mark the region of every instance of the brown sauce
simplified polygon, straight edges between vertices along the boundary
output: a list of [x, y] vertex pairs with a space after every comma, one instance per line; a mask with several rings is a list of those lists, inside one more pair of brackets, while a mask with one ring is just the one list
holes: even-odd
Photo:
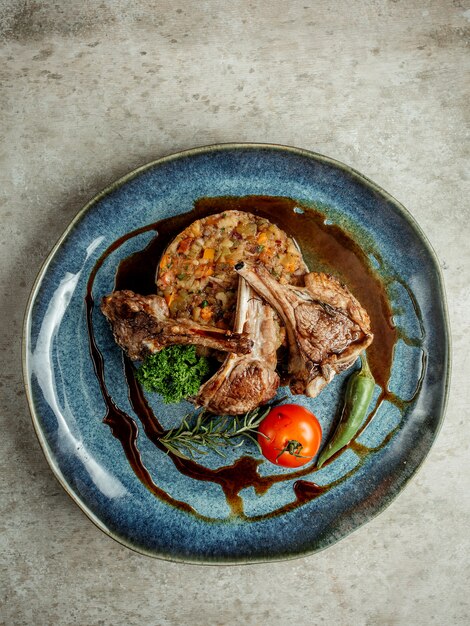
[[[109, 426], [113, 435], [120, 441], [129, 463], [138, 478], [154, 495], [167, 502], [175, 505], [182, 510], [196, 514], [193, 508], [185, 502], [177, 501], [172, 498], [163, 490], [158, 487], [153, 481], [148, 471], [143, 464], [140, 453], [137, 446], [138, 428], [135, 420], [115, 405], [106, 388], [104, 380], [103, 358], [99, 351], [93, 338], [91, 336], [90, 345], [90, 349], [96, 373], [106, 405], [107, 409], [103, 422]], [[90, 321], [93, 308], [92, 304], [87, 296], [87, 311]]]
[[[114, 242], [98, 260], [89, 278], [86, 299], [90, 351], [96, 373], [107, 408], [104, 423], [110, 426], [112, 433], [120, 442], [132, 468], [139, 480], [157, 497], [174, 506], [207, 521], [216, 521], [198, 513], [187, 503], [174, 499], [155, 484], [143, 463], [137, 446], [138, 428], [136, 421], [115, 405], [106, 388], [103, 359], [94, 340], [92, 314], [94, 306], [92, 292], [95, 276], [105, 259], [126, 241], [144, 232], [153, 230], [157, 233], [146, 248], [132, 255], [120, 263], [115, 277], [115, 289], [129, 289], [144, 295], [156, 292], [155, 273], [161, 255], [176, 235], [195, 220], [215, 213], [233, 209], [247, 211], [266, 218], [278, 225], [297, 241], [311, 270], [329, 271], [345, 282], [369, 313], [375, 339], [368, 351], [370, 365], [374, 376], [382, 391], [375, 407], [359, 434], [373, 418], [383, 400], [387, 399], [404, 410], [404, 402], [389, 392], [387, 388], [393, 356], [393, 349], [398, 337], [384, 284], [372, 269], [365, 251], [338, 225], [325, 224], [325, 216], [319, 211], [288, 198], [259, 196], [236, 197], [200, 198], [191, 212], [162, 220], [132, 232]], [[273, 484], [306, 476], [314, 472], [314, 467], [305, 467], [288, 474], [259, 475], [258, 466], [263, 461], [250, 457], [241, 457], [231, 465], [214, 470], [207, 468], [192, 460], [188, 460], [169, 454], [177, 470], [192, 479], [213, 482], [221, 486], [232, 514], [253, 521], [287, 512], [317, 497], [354, 473], [358, 466], [341, 479], [323, 487], [309, 481], [297, 480], [293, 487], [295, 501], [271, 513], [249, 518], [245, 516], [240, 491], [251, 486], [259, 496], [266, 492]], [[160, 450], [167, 452], [159, 440], [164, 431], [150, 407], [135, 377], [133, 364], [124, 356], [124, 371], [132, 407], [139, 417], [146, 435]], [[355, 441], [350, 445], [357, 454], [361, 466], [370, 450]], [[301, 207], [302, 213], [293, 212], [296, 207]], [[381, 258], [374, 250], [375, 258]]]

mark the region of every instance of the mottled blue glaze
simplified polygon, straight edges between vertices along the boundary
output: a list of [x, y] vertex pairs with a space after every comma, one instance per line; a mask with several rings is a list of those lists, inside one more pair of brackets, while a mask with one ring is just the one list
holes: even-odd
[[[449, 339], [444, 291], [436, 258], [418, 225], [398, 202], [363, 176], [338, 162], [314, 153], [277, 146], [230, 144], [187, 151], [152, 163], [121, 179], [88, 204], [72, 223], [43, 266], [32, 293], [26, 318], [24, 342], [24, 373], [34, 426], [52, 469], [68, 493], [100, 528], [127, 546], [146, 554], [174, 560], [203, 563], [228, 563], [273, 560], [309, 554], [329, 546], [372, 518], [389, 504], [416, 471], [428, 453], [443, 418], [449, 375]], [[88, 346], [84, 300], [87, 279], [96, 260], [113, 241], [132, 230], [192, 208], [195, 200], [204, 196], [282, 195], [321, 206], [330, 221], [343, 224], [367, 250], [376, 250], [383, 258], [382, 275], [387, 284], [397, 326], [419, 344], [414, 347], [399, 341], [396, 347], [390, 389], [405, 399], [412, 396], [423, 373], [422, 389], [403, 416], [394, 405], [386, 402], [358, 441], [370, 447], [378, 447], [393, 428], [400, 426], [385, 447], [369, 455], [362, 467], [345, 481], [313, 501], [289, 513], [258, 522], [248, 522], [231, 518], [220, 486], [193, 480], [178, 473], [170, 460], [140, 433], [138, 446], [155, 482], [177, 499], [184, 500], [214, 522], [204, 522], [157, 499], [135, 477], [118, 442], [102, 422], [105, 407], [93, 369]], [[105, 359], [107, 385], [116, 403], [132, 415], [124, 381], [121, 356], [103, 316], [95, 308], [94, 319], [96, 338]], [[292, 480], [275, 485], [260, 497], [251, 488], [241, 492], [247, 516], [263, 515], [293, 500]], [[95, 301], [111, 290], [118, 261], [146, 245], [153, 233], [145, 233], [129, 241], [109, 257], [97, 275], [94, 290]], [[295, 398], [320, 416], [326, 439], [345, 378], [342, 374], [317, 399]], [[322, 485], [344, 476], [359, 460], [349, 449], [334, 462], [309, 478]], [[151, 401], [165, 427], [175, 425], [189, 406], [164, 407], [153, 397]], [[289, 472], [265, 463], [260, 466], [260, 473]], [[220, 457], [203, 459], [211, 467], [221, 466]], [[236, 450], [224, 464], [230, 463], [241, 454]], [[426, 368], [422, 373], [422, 354], [427, 354]], [[244, 451], [258, 455], [250, 445]], [[372, 252], [371, 263], [378, 265]]]

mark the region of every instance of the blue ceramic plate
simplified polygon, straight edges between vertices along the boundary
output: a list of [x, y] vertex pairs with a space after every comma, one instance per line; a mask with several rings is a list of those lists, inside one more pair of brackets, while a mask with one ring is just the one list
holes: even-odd
[[[177, 561], [201, 563], [240, 563], [283, 559], [309, 554], [331, 545], [381, 512], [399, 493], [424, 460], [438, 432], [443, 416], [449, 379], [449, 337], [445, 298], [438, 262], [428, 242], [408, 212], [388, 194], [359, 173], [338, 162], [315, 153], [275, 145], [229, 144], [195, 149], [158, 160], [127, 175], [97, 196], [78, 214], [46, 260], [33, 289], [27, 311], [24, 336], [24, 375], [34, 426], [50, 466], [65, 490], [99, 528], [126, 546], [145, 554]], [[317, 206], [325, 217], [325, 225], [339, 226], [361, 247], [374, 274], [385, 286], [397, 332], [388, 395], [379, 397], [380, 389], [376, 389], [374, 417], [352, 445], [327, 466], [300, 478], [319, 487], [316, 498], [296, 499], [299, 476], [265, 462], [255, 463], [260, 477], [280, 476], [267, 490], [248, 486], [240, 491], [236, 508], [230, 507], [219, 482], [200, 481], [179, 472], [170, 458], [151, 443], [131, 406], [124, 377], [122, 356], [98, 307], [91, 312], [96, 344], [103, 357], [106, 389], [115, 404], [138, 424], [137, 443], [142, 460], [159, 492], [169, 496], [158, 498], [143, 485], [131, 468], [120, 443], [103, 420], [106, 408], [90, 355], [85, 302], [87, 283], [98, 259], [119, 238], [161, 219], [190, 211], [200, 197], [278, 196], [294, 199], [301, 206]], [[97, 272], [91, 292], [95, 301], [111, 291], [118, 262], [146, 246], [155, 233], [143, 230], [113, 249]], [[338, 376], [317, 399], [295, 398], [318, 414], [326, 440], [341, 398], [341, 390], [349, 373]], [[236, 463], [243, 456], [252, 464], [260, 457], [254, 446], [248, 444], [228, 452], [227, 460], [210, 454], [199, 462], [212, 469]], [[148, 400], [166, 429], [178, 424], [190, 404], [166, 407], [153, 397]]]

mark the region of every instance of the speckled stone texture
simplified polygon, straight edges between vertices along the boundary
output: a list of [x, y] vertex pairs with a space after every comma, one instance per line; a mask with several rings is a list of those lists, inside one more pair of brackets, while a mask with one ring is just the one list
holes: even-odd
[[[470, 620], [469, 573], [470, 540], [468, 348], [470, 329], [468, 167], [468, 90], [470, 5], [457, 1], [280, 2], [205, 2], [108, 0], [98, 3], [4, 0], [0, 5], [0, 109], [1, 313], [2, 385], [0, 545], [2, 557], [0, 624], [224, 625], [295, 624], [390, 625], [468, 624]], [[453, 333], [454, 369], [447, 417], [438, 440], [418, 476], [383, 514], [342, 542], [313, 557], [267, 565], [224, 567], [188, 566], [153, 560], [134, 554], [96, 530], [55, 481], [36, 440], [24, 396], [20, 360], [22, 318], [33, 279], [50, 248], [85, 201], [126, 171], [160, 156], [188, 147], [224, 141], [264, 141], [295, 145], [327, 154], [355, 167], [391, 192], [411, 210], [435, 247], [444, 271]]]

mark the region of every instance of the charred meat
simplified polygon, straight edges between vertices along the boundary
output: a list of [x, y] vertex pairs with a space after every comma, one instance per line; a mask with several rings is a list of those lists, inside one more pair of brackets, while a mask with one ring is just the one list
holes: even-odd
[[222, 414], [241, 414], [253, 409], [269, 400], [275, 395], [280, 383], [279, 377], [276, 372], [277, 360], [276, 352], [281, 342], [279, 327], [275, 322], [273, 309], [259, 298], [246, 281], [240, 277], [239, 284], [235, 325], [234, 332], [239, 333], [246, 333], [253, 343], [251, 353], [244, 355], [229, 354], [220, 368], [213, 377], [202, 386], [196, 399], [196, 404], [204, 406], [212, 412]]
[[322, 273], [309, 273], [304, 276], [305, 288], [280, 284], [261, 263], [240, 262], [235, 267], [236, 271], [247, 281], [260, 296], [275, 309], [285, 324], [289, 348], [289, 362], [290, 388], [293, 393], [315, 397], [331, 381], [335, 374], [346, 369], [352, 365], [360, 353], [368, 347], [373, 339], [368, 314], [345, 286], [332, 276]]
[[206, 347], [225, 352], [234, 352], [238, 354], [247, 354], [251, 351], [252, 342], [247, 335], [204, 325], [188, 320], [178, 320], [170, 319], [167, 305], [164, 298], [156, 295], [142, 296], [128, 290], [116, 291], [102, 299], [101, 309], [111, 325], [116, 342], [121, 348], [125, 350], [132, 360], [142, 360], [147, 355], [157, 352], [166, 346], [176, 344], [192, 344]]

